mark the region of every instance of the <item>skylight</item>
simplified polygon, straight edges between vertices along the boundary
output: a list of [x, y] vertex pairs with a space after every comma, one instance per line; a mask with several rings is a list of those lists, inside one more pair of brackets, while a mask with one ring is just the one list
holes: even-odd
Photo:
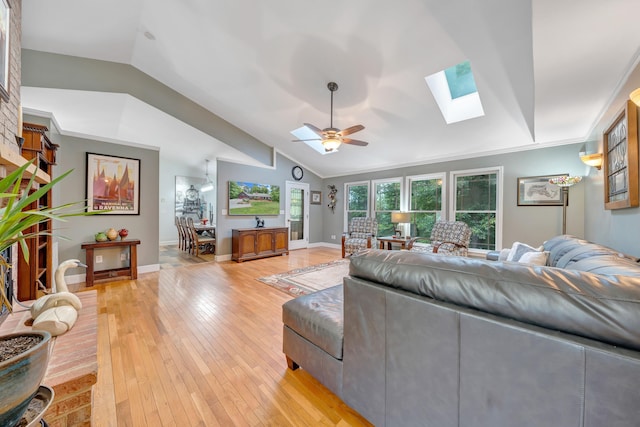
[[424, 77], [443, 115], [447, 124], [453, 123], [478, 117], [484, 116], [484, 113], [469, 60], [465, 61], [439, 72], [426, 77]]
[[[310, 129], [305, 126], [303, 126], [290, 132], [292, 134], [298, 139], [303, 140], [308, 140], [310, 139], [319, 138], [317, 134]], [[327, 152], [322, 144], [320, 139], [315, 139], [317, 140], [304, 141], [304, 143], [323, 155], [337, 152], [337, 149], [329, 152]]]

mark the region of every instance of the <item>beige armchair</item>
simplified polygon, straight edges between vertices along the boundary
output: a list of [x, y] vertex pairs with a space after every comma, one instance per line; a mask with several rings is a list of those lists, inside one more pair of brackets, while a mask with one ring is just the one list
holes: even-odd
[[425, 244], [415, 243], [409, 250], [415, 252], [425, 252], [436, 253], [444, 255], [448, 255], [467, 256], [471, 235], [471, 230], [466, 223], [459, 221], [437, 221], [434, 225], [432, 229], [430, 238], [431, 244]]
[[342, 255], [343, 259], [348, 253], [350, 255], [366, 248], [371, 248], [375, 243], [375, 237], [377, 233], [378, 224], [376, 218], [368, 218], [358, 217], [351, 220], [348, 227], [348, 232], [342, 236]]

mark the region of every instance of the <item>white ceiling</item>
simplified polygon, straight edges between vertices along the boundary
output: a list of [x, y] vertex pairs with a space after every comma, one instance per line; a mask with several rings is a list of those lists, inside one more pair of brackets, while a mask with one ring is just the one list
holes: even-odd
[[[640, 43], [639, 0], [496, 0], [488, 1], [466, 0], [353, 0], [347, 1], [265, 0], [112, 0], [23, 0], [23, 48], [131, 64], [323, 177], [505, 151], [582, 141], [588, 137], [608, 104], [638, 59]], [[426, 84], [424, 77], [466, 60], [470, 60], [486, 116], [447, 126]], [[362, 123], [366, 128], [352, 137], [370, 142], [368, 147], [342, 146], [338, 153], [325, 157], [304, 144], [291, 142], [293, 130], [308, 122], [320, 128], [329, 127], [329, 81], [336, 81], [340, 88], [334, 95], [334, 127], [343, 128]], [[136, 107], [104, 115], [116, 123], [97, 125], [95, 133], [105, 140], [119, 140], [118, 134], [100, 135], [107, 129], [121, 129], [136, 120], [126, 115], [140, 113]], [[89, 119], [67, 119], [62, 132], [90, 135]], [[101, 110], [100, 98], [86, 96], [73, 114]], [[47, 111], [45, 96], [36, 92], [28, 96], [29, 108]], [[58, 104], [68, 102], [64, 93], [57, 93]], [[153, 33], [154, 41], [145, 36], [145, 32]]]

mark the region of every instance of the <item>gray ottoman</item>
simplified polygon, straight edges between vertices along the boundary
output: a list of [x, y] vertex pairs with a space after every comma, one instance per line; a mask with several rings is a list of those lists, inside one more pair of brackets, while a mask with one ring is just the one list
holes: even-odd
[[293, 299], [283, 305], [283, 351], [286, 355], [289, 368], [294, 370], [301, 366], [325, 386], [338, 396], [342, 397], [342, 360], [344, 331], [343, 300], [343, 285], [338, 285], [327, 289]]

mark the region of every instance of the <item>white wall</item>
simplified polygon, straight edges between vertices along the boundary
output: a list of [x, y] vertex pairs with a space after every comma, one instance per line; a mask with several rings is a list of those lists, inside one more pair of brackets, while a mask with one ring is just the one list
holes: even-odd
[[[187, 165], [176, 163], [175, 159], [169, 158], [160, 151], [160, 167], [159, 186], [160, 190], [159, 199], [159, 241], [161, 245], [172, 244], [176, 244], [178, 240], [177, 230], [174, 223], [175, 213], [175, 177], [179, 176], [200, 177], [204, 178], [206, 171], [206, 160], [202, 158], [202, 168], [194, 168]], [[208, 171], [210, 179], [216, 184], [217, 164], [215, 159], [209, 159]], [[213, 206], [213, 212], [216, 212], [216, 198], [215, 193], [218, 191], [217, 184], [210, 199]], [[194, 155], [201, 157], [197, 152]]]

